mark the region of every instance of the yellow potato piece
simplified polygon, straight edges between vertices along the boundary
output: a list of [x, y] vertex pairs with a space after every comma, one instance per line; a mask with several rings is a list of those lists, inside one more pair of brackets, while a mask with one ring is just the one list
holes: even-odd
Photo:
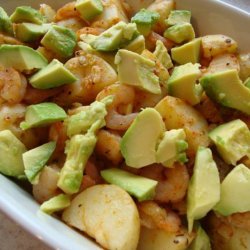
[[159, 102], [156, 106], [156, 110], [160, 113], [163, 119], [168, 130], [173, 129], [183, 128], [186, 134], [189, 147], [187, 152], [189, 156], [194, 156], [196, 152], [199, 145], [206, 147], [209, 145], [208, 130], [208, 125], [205, 119], [199, 112], [189, 105], [180, 99], [171, 96], [167, 96]]
[[133, 200], [129, 195], [129, 194], [119, 187], [114, 185], [109, 185], [106, 184], [102, 185], [96, 185], [87, 189], [75, 197], [72, 201], [71, 205], [63, 212], [62, 219], [68, 224], [85, 232], [96, 240], [103, 247], [110, 250], [135, 250], [138, 243], [140, 231], [140, 221], [137, 208]]

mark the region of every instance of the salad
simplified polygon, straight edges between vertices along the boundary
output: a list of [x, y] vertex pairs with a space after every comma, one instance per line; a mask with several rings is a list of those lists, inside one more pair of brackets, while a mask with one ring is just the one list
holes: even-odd
[[192, 13], [188, 10], [176, 10], [174, 0], [156, 0], [135, 12], [129, 2], [114, 0], [78, 0], [66, 4], [55, 10], [47, 4], [41, 4], [39, 10], [28, 6], [19, 6], [9, 15], [0, 6], [0, 173], [29, 185], [35, 200], [41, 204], [40, 208], [43, 212], [56, 216], [71, 227], [88, 235], [105, 249], [114, 250], [153, 250], [250, 249], [249, 225], [250, 215], [250, 199], [248, 193], [250, 186], [250, 53], [238, 53], [238, 42], [222, 33], [198, 37], [191, 22]]

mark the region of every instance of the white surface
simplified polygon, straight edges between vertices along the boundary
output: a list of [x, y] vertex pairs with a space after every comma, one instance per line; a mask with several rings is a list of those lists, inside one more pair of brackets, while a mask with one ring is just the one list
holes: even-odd
[[[57, 249], [73, 250], [84, 249], [99, 249], [96, 247], [90, 248], [91, 243], [89, 240], [85, 240], [81, 235], [73, 231], [55, 219], [43, 214], [37, 212], [38, 206], [29, 195], [4, 177], [0, 175], [0, 187], [1, 191], [0, 200], [0, 208], [22, 225], [27, 228], [40, 239], [44, 239]], [[247, 43], [249, 40], [248, 27], [250, 27], [250, 19], [249, 15], [250, 9], [250, 0], [227, 0], [225, 1], [243, 8], [245, 12], [240, 14], [237, 10], [233, 10], [223, 7], [214, 0], [177, 0], [177, 6], [180, 8], [187, 8], [191, 7], [193, 14], [195, 23], [199, 25], [198, 29], [204, 33], [213, 33], [218, 32], [227, 34], [233, 36], [237, 41], [241, 41], [240, 46], [247, 48]], [[30, 249], [43, 250], [47, 250], [51, 249], [27, 233], [0, 212], [0, 250], [26, 250]], [[8, 5], [13, 7], [19, 4], [20, 6], [20, 1], [9, 0], [9, 1], [0, 0], [0, 5], [4, 7]], [[27, 0], [21, 3], [34, 3], [38, 5], [39, 1]], [[41, 1], [46, 2], [55, 3], [56, 1]], [[198, 7], [204, 9], [198, 11]], [[58, 1], [61, 5], [63, 1]]]

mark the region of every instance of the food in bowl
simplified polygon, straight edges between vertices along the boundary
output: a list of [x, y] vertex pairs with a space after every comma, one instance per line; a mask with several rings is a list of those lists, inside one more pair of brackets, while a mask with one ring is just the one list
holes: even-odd
[[[41, 204], [41, 210], [50, 214], [56, 214], [69, 225], [86, 233], [103, 247], [109, 249], [183, 249], [210, 248], [209, 235], [214, 249], [238, 249], [243, 233], [234, 233], [223, 243], [225, 230], [245, 230], [247, 225], [240, 220], [248, 217], [250, 203], [247, 190], [249, 186], [249, 97], [249, 54], [237, 54], [237, 41], [222, 34], [197, 37], [190, 21], [191, 13], [186, 10], [174, 10], [174, 1], [155, 1], [146, 9], [133, 13], [129, 5], [118, 1], [103, 2], [91, 0], [72, 2], [55, 11], [44, 3], [39, 10], [26, 6], [18, 6], [10, 17], [1, 9], [3, 43], [0, 48], [1, 77], [2, 81], [1, 97], [2, 125], [0, 133], [1, 156], [0, 173], [29, 182], [32, 186], [34, 198]], [[248, 240], [243, 243], [248, 247]]]

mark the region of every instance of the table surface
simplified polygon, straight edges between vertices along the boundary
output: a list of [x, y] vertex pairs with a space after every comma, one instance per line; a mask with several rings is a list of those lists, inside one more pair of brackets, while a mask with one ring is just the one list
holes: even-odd
[[[46, 245], [36, 238], [24, 230], [18, 225], [5, 216], [1, 211], [0, 214], [0, 224], [1, 222], [0, 231], [0, 250], [35, 250], [50, 250], [52, 249], [46, 246]], [[223, 0], [226, 2], [230, 3], [250, 12], [250, 0]]]

